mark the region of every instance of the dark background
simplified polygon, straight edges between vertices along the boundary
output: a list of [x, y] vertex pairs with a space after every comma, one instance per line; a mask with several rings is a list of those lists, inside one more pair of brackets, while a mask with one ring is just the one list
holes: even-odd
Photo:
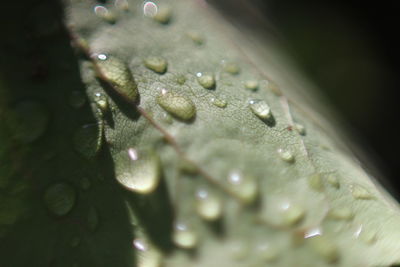
[[400, 57], [398, 36], [400, 35], [399, 10], [393, 1], [377, 1], [333, 0], [329, 1], [313, 0], [309, 1], [281, 0], [211, 0], [220, 10], [235, 21], [260, 30], [260, 34], [277, 36], [285, 45], [290, 56], [294, 59], [298, 66], [319, 88], [342, 118], [346, 125], [383, 175], [388, 178], [391, 189], [395, 191], [399, 200], [400, 184], [398, 177], [400, 142], [398, 127], [400, 103], [397, 92], [400, 88]]

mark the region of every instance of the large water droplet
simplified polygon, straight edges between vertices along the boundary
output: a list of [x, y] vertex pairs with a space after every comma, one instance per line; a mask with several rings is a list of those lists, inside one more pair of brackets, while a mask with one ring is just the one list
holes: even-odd
[[69, 102], [72, 107], [77, 109], [83, 107], [86, 102], [86, 96], [83, 92], [79, 91], [72, 91], [69, 97]]
[[217, 219], [221, 216], [222, 210], [222, 204], [220, 199], [216, 196], [205, 189], [201, 189], [196, 192], [197, 203], [196, 207], [198, 213], [203, 219], [212, 221]]
[[364, 187], [360, 185], [352, 185], [350, 189], [351, 189], [352, 194], [355, 199], [369, 200], [374, 198], [374, 196]]
[[17, 104], [14, 110], [15, 112], [16, 126], [16, 132], [15, 137], [20, 141], [24, 143], [30, 143], [36, 140], [41, 137], [44, 133], [47, 127], [49, 119], [48, 113], [44, 107], [37, 101], [24, 101]]
[[244, 84], [245, 88], [252, 91], [256, 91], [257, 90], [259, 86], [259, 82], [256, 80], [248, 80], [244, 82]]
[[95, 58], [98, 69], [100, 72], [99, 78], [110, 84], [117, 94], [122, 97], [126, 100], [131, 102], [136, 100], [139, 94], [137, 89], [137, 85], [127, 65], [122, 61], [114, 57], [109, 56], [104, 54], [98, 54]]
[[158, 104], [165, 110], [175, 117], [182, 120], [189, 120], [194, 117], [196, 113], [196, 109], [194, 103], [188, 98], [184, 96], [174, 92], [162, 89], [160, 94], [157, 98]]
[[262, 217], [264, 220], [274, 225], [281, 227], [289, 227], [298, 225], [305, 218], [306, 212], [304, 208], [298, 203], [286, 197], [282, 196], [270, 196], [266, 203], [267, 205], [263, 212]]
[[316, 191], [322, 191], [324, 187], [323, 184], [322, 178], [320, 174], [318, 173], [316, 173], [308, 177], [308, 183], [311, 188]]
[[278, 153], [281, 159], [286, 162], [290, 163], [294, 163], [295, 159], [294, 155], [288, 150], [287, 150], [280, 148], [279, 150], [278, 148]]
[[144, 3], [143, 8], [143, 14], [148, 17], [153, 17], [157, 14], [158, 10], [158, 6], [153, 2], [152, 1], [148, 1]]
[[75, 204], [76, 198], [76, 194], [75, 190], [71, 185], [64, 183], [57, 183], [47, 188], [44, 194], [44, 201], [47, 208], [51, 213], [57, 216], [63, 216], [69, 213], [72, 209]]
[[327, 262], [329, 263], [333, 263], [338, 261], [339, 257], [339, 252], [335, 244], [333, 243], [327, 238], [323, 236], [315, 236], [315, 237], [308, 239], [312, 249], [321, 257]]
[[157, 73], [162, 74], [166, 72], [167, 68], [167, 61], [164, 59], [160, 57], [149, 57], [144, 60], [144, 65], [149, 69]]
[[73, 138], [73, 142], [75, 150], [88, 159], [92, 159], [96, 156], [100, 149], [102, 144], [102, 130], [98, 123], [94, 123], [92, 124], [87, 124], [77, 129], [75, 133]]
[[94, 11], [97, 16], [112, 24], [114, 24], [116, 21], [116, 17], [115, 13], [109, 10], [105, 7], [100, 5], [94, 7]]
[[273, 117], [271, 110], [269, 106], [265, 101], [261, 100], [250, 100], [249, 102], [251, 111], [258, 117], [262, 120], [271, 120]]
[[186, 249], [190, 249], [194, 248], [197, 244], [198, 243], [198, 239], [197, 235], [194, 231], [194, 230], [190, 228], [187, 224], [180, 222], [174, 226], [173, 240], [175, 244], [179, 247]]
[[198, 82], [203, 88], [208, 89], [214, 89], [216, 84], [215, 80], [214, 75], [207, 73], [200, 73], [200, 72], [196, 74]]
[[256, 197], [258, 193], [257, 183], [255, 178], [247, 175], [243, 175], [238, 171], [232, 171], [228, 176], [228, 181], [231, 191], [245, 202], [248, 203], [252, 202]]
[[114, 157], [116, 166], [115, 170], [116, 174], [116, 178], [119, 183], [127, 189], [142, 194], [147, 194], [153, 192], [157, 187], [161, 178], [160, 163], [158, 156], [153, 150], [141, 150], [139, 151], [133, 148], [130, 148], [126, 151], [122, 151]]
[[215, 106], [221, 108], [225, 108], [227, 106], [227, 102], [224, 100], [214, 97], [213, 96], [210, 100], [211, 103]]

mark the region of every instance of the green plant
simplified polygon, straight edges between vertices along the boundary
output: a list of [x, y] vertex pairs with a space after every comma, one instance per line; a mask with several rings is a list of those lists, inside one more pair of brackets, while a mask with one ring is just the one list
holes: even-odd
[[[307, 99], [302, 93], [312, 87], [289, 68], [271, 41], [265, 43], [245, 37], [201, 2], [178, 0], [158, 5], [148, 2], [119, 0], [102, 5], [92, 1], [69, 0], [63, 3], [66, 29], [61, 26], [49, 29], [47, 21], [48, 5], [34, 5], [33, 27], [41, 46], [34, 63], [45, 61], [48, 73], [42, 81], [35, 81], [41, 73], [37, 65], [30, 79], [21, 79], [21, 58], [4, 55], [8, 62], [0, 89], [1, 142], [0, 205], [0, 266], [315, 266], [387, 266], [400, 262], [400, 219], [399, 206], [360, 165], [339, 136], [340, 128], [330, 119], [325, 119], [313, 110], [325, 110], [318, 97]], [[14, 37], [20, 46], [23, 39]]]

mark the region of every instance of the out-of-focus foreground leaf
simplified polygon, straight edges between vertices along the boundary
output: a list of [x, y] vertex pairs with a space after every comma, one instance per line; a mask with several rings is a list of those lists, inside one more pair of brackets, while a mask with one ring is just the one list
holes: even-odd
[[[41, 14], [49, 14], [49, 5], [35, 5], [29, 23], [41, 45], [15, 59], [13, 52], [6, 56], [8, 69], [0, 80], [1, 127], [0, 138], [0, 266], [292, 266], [387, 266], [400, 262], [400, 208], [362, 167], [339, 137], [340, 128], [316, 112], [324, 109], [317, 99], [305, 95], [313, 88], [288, 67], [271, 42], [261, 43], [239, 32], [201, 1], [182, 0], [153, 2], [115, 0], [103, 4], [93, 1], [66, 0], [63, 4], [66, 29]], [[32, 75], [23, 79], [20, 72], [29, 52]], [[8, 41], [10, 51], [20, 51], [27, 47], [17, 37], [15, 43]], [[8, 26], [10, 37], [18, 26]], [[75, 52], [68, 43], [67, 32]]]

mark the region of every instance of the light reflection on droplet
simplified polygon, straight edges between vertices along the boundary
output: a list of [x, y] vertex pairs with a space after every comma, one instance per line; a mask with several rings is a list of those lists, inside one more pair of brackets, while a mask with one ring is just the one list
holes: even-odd
[[137, 249], [141, 251], [145, 251], [148, 250], [148, 246], [146, 244], [143, 240], [137, 238], [133, 240], [133, 246]]
[[158, 10], [158, 6], [153, 2], [149, 1], [143, 5], [143, 11], [144, 15], [149, 17], [153, 17], [157, 14]]
[[307, 230], [304, 234], [304, 238], [310, 238], [316, 236], [322, 235], [322, 229], [318, 228], [314, 228]]

